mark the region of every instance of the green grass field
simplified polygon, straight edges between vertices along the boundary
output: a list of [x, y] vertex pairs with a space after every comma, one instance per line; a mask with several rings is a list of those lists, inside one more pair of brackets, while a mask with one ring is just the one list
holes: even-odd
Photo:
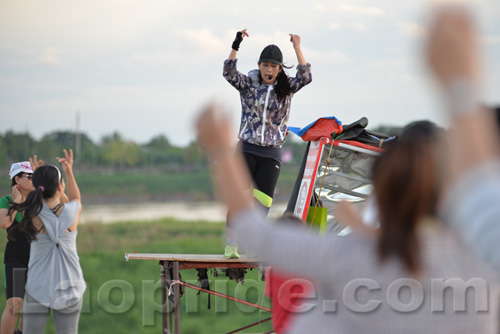
[[[148, 253], [220, 254], [225, 244], [225, 224], [201, 222], [181, 222], [165, 219], [153, 222], [126, 222], [108, 225], [96, 224], [81, 225], [79, 229], [78, 244], [80, 259], [86, 281], [88, 286], [80, 319], [79, 332], [83, 334], [112, 334], [161, 333], [161, 293], [159, 281], [160, 275], [160, 267], [158, 261], [125, 260], [124, 253]], [[211, 309], [207, 310], [207, 294], [197, 295], [195, 290], [187, 289], [185, 294], [181, 299], [181, 332], [191, 334], [224, 333], [246, 325], [270, 317], [269, 313], [211, 295]], [[211, 288], [252, 302], [269, 306], [269, 301], [263, 295], [263, 283], [257, 268], [247, 272], [245, 285], [237, 284], [220, 273], [218, 279], [209, 274]], [[181, 274], [184, 281], [199, 285], [195, 270], [182, 270]], [[241, 333], [265, 332], [271, 330], [270, 321]], [[0, 247], [2, 259], [7, 235], [3, 231], [0, 235]], [[5, 304], [5, 291], [3, 287], [0, 305], [3, 311]], [[45, 333], [55, 333], [51, 320]]]

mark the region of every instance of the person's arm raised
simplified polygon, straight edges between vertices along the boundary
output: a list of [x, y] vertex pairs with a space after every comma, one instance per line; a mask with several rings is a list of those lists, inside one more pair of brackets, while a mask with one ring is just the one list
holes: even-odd
[[301, 38], [299, 35], [291, 34], [290, 35], [290, 42], [292, 42], [294, 50], [296, 54], [299, 65], [307, 65], [307, 63], [301, 49]]
[[499, 137], [495, 119], [492, 112], [480, 106], [478, 94], [481, 74], [479, 45], [478, 38], [474, 24], [469, 14], [462, 8], [455, 6], [438, 10], [430, 29], [428, 42], [426, 48], [428, 65], [442, 92], [449, 113], [452, 119], [451, 139], [452, 147], [450, 153], [452, 178], [457, 178], [472, 167], [499, 156]]
[[66, 176], [66, 186], [67, 196], [70, 201], [76, 201], [81, 202], [81, 197], [80, 192], [73, 173], [73, 151], [70, 149], [68, 154], [67, 150], [63, 150], [64, 158], [56, 158], [58, 162], [62, 164], [62, 168]]
[[33, 172], [35, 172], [37, 168], [42, 166], [44, 165], [44, 161], [40, 159], [40, 161], [37, 157], [37, 155], [32, 156], [34, 157], [29, 157], [29, 161]]
[[[66, 176], [66, 183], [67, 199], [70, 201], [76, 201], [78, 204], [78, 212], [74, 221], [70, 228], [71, 231], [76, 231], [82, 206], [81, 205], [81, 197], [80, 192], [73, 173], [73, 152], [70, 148], [69, 155], [66, 150], [63, 150], [64, 158], [56, 158], [62, 165], [63, 170]], [[61, 201], [64, 202], [64, 196], [62, 196]]]
[[230, 55], [229, 54], [228, 60], [235, 60], [237, 57], [237, 52], [241, 43], [245, 37], [249, 37], [249, 34], [247, 33], [247, 29], [244, 29], [238, 32], [237, 31], [236, 37], [232, 44]]
[[447, 190], [444, 197], [442, 208], [442, 215], [450, 223], [459, 225], [465, 234], [475, 245], [486, 260], [500, 270], [500, 252], [498, 252], [498, 240], [500, 240], [500, 226], [498, 222], [500, 211], [498, 204], [500, 197], [500, 160], [499, 137], [497, 123], [492, 111], [480, 106], [477, 94], [479, 89], [480, 71], [478, 36], [471, 18], [465, 10], [459, 7], [448, 7], [438, 11], [429, 32], [429, 38], [426, 51], [428, 64], [442, 91], [452, 122], [448, 145], [449, 159], [447, 173], [449, 177]]
[[248, 184], [251, 184], [250, 176], [244, 163], [243, 158], [240, 154], [234, 154], [231, 146], [232, 138], [234, 138], [227, 115], [220, 111], [216, 105], [211, 104], [201, 113], [196, 125], [198, 134], [198, 138], [207, 151], [210, 159], [213, 164], [213, 172], [216, 189], [222, 200], [228, 207], [230, 212], [236, 214], [253, 205], [252, 199], [248, 191]]

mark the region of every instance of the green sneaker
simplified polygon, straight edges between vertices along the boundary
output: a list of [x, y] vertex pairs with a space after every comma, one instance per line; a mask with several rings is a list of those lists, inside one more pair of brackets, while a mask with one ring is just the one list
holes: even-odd
[[228, 259], [238, 259], [239, 257], [238, 251], [238, 247], [235, 243], [231, 243], [227, 245], [226, 245], [224, 253], [225, 258]]

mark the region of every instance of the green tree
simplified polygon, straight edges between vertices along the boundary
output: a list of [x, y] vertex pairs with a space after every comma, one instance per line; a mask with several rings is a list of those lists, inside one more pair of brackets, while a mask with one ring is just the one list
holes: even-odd
[[96, 162], [96, 154], [97, 150], [92, 140], [84, 133], [80, 133], [79, 136], [80, 140], [79, 147], [77, 147], [77, 133], [69, 131], [55, 131], [50, 134], [52, 139], [62, 148], [67, 149], [71, 148], [74, 152], [75, 156], [75, 163], [79, 166], [94, 166]]
[[154, 166], [174, 165], [183, 164], [184, 160], [184, 149], [173, 145], [170, 142], [165, 136], [161, 134], [151, 139], [152, 140], [142, 147], [145, 156], [145, 160], [149, 165]]
[[165, 165], [169, 163], [169, 151], [174, 148], [170, 143], [166, 136], [161, 134], [154, 137], [146, 144], [142, 148], [145, 158], [145, 162], [152, 167], [161, 165]]
[[183, 158], [183, 162], [186, 164], [195, 164], [199, 165], [203, 164], [207, 162], [207, 158], [199, 144], [195, 141], [192, 141], [184, 150]]
[[141, 152], [138, 145], [131, 141], [127, 141], [123, 139], [121, 135], [117, 131], [110, 136], [103, 139], [103, 148], [105, 157], [108, 162], [113, 165], [122, 168], [126, 166], [133, 166], [137, 165], [140, 160]]
[[50, 134], [46, 134], [41, 138], [39, 142], [35, 144], [35, 152], [38, 157], [43, 160], [47, 163], [56, 164], [57, 160], [55, 158], [62, 155], [62, 149], [52, 137]]
[[167, 137], [162, 134], [161, 134], [152, 138], [145, 146], [146, 147], [152, 149], [166, 150], [171, 147], [171, 145]]
[[3, 141], [3, 137], [0, 136], [0, 166], [3, 167], [8, 165], [9, 164], [7, 158], [7, 148]]
[[33, 150], [36, 143], [36, 140], [32, 138], [28, 132], [22, 133], [14, 133], [11, 129], [4, 134], [3, 139], [4, 144], [6, 148], [6, 157], [9, 162], [24, 161], [26, 160], [35, 153]]

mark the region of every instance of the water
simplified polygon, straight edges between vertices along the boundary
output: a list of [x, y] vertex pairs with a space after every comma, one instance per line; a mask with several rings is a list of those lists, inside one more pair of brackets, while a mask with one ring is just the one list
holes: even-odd
[[[168, 202], [164, 203], [148, 203], [126, 204], [86, 205], [83, 208], [79, 222], [84, 224], [87, 223], [111, 223], [127, 221], [149, 221], [164, 218], [172, 218], [183, 221], [197, 221], [220, 222], [225, 222], [227, 209], [226, 207], [216, 202]], [[286, 203], [274, 203], [268, 217], [277, 217], [281, 216], [286, 208]]]

